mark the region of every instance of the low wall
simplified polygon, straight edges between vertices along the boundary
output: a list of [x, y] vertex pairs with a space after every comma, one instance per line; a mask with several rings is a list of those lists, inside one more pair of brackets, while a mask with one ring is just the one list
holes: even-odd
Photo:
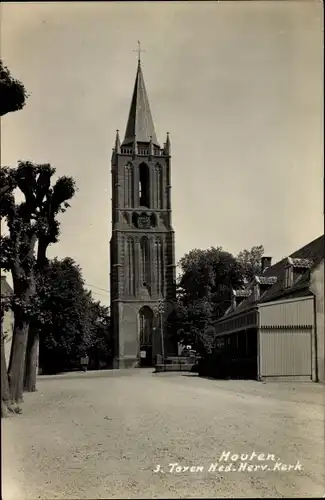
[[182, 356], [174, 357], [166, 357], [164, 364], [162, 361], [162, 357], [157, 355], [157, 362], [155, 368], [155, 372], [174, 371], [191, 371], [198, 361], [198, 358], [194, 357], [185, 356], [181, 357]]

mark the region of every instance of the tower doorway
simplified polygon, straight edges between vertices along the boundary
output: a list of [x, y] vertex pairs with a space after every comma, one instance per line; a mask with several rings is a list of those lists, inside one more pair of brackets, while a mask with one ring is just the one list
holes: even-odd
[[153, 342], [153, 324], [154, 316], [152, 310], [147, 306], [145, 306], [140, 309], [139, 314], [139, 341], [140, 367], [149, 367], [153, 365], [153, 350], [152, 346]]

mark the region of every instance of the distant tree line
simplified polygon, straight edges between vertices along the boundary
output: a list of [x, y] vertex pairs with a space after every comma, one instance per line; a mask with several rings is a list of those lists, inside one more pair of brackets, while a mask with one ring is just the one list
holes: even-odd
[[89, 368], [94, 369], [106, 368], [110, 366], [112, 361], [112, 344], [109, 309], [93, 299], [91, 292], [85, 290], [80, 267], [70, 257], [62, 260], [55, 259], [49, 262], [46, 273], [41, 276], [38, 285], [38, 292], [42, 300], [40, 306], [40, 313], [33, 321], [33, 327], [40, 337], [40, 348], [39, 365], [43, 373], [51, 374], [80, 368], [80, 357], [87, 353], [89, 357]]

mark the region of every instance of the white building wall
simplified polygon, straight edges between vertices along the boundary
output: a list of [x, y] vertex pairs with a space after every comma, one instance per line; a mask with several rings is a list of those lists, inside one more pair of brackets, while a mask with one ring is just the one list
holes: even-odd
[[259, 309], [260, 313], [260, 327], [277, 326], [290, 326], [309, 327], [313, 325], [314, 321], [314, 306], [313, 304], [314, 300], [312, 296], [302, 298], [283, 300], [262, 304]]
[[321, 382], [325, 382], [325, 343], [324, 339], [325, 335], [324, 314], [324, 259], [317, 268], [312, 272], [311, 277], [311, 283], [310, 287], [311, 291], [315, 294], [315, 314], [316, 330], [317, 360], [318, 380]]

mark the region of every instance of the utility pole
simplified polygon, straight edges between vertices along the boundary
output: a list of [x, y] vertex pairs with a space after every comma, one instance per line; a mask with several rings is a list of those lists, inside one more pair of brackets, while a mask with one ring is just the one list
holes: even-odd
[[164, 351], [164, 331], [163, 333], [164, 327], [163, 329], [164, 324], [164, 320], [163, 316], [165, 311], [165, 305], [163, 299], [159, 299], [156, 305], [156, 310], [159, 316], [160, 322], [161, 343], [161, 350], [163, 362], [164, 363], [165, 356]]

